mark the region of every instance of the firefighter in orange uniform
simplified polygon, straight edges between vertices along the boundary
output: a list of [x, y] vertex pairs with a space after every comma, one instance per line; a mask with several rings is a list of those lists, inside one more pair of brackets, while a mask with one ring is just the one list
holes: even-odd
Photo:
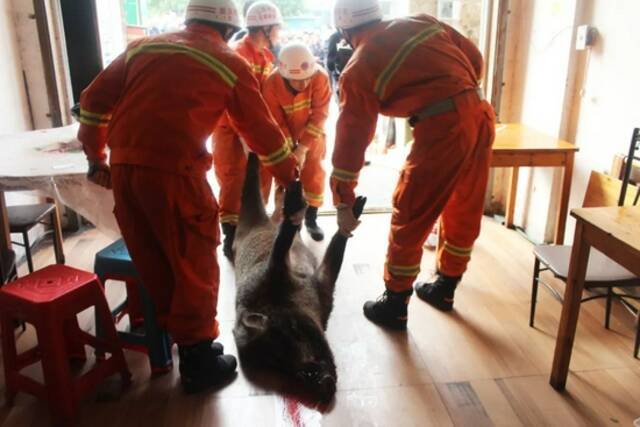
[[483, 71], [482, 55], [471, 42], [449, 26], [425, 14], [383, 22], [379, 0], [337, 0], [334, 11], [335, 24], [354, 49], [354, 53], [343, 74], [340, 81], [341, 113], [338, 121], [331, 185], [338, 211], [338, 224], [344, 235], [350, 235], [357, 225], [350, 208], [355, 199], [354, 192], [364, 160], [364, 153], [374, 134], [378, 114], [408, 118], [413, 129], [414, 143], [403, 168], [393, 199], [393, 210], [384, 278], [387, 289], [378, 300], [365, 303], [364, 314], [371, 322], [393, 329], [406, 329], [407, 306], [412, 293], [412, 285], [420, 271], [423, 244], [438, 217], [442, 216], [444, 246], [438, 257], [438, 278], [432, 283], [416, 283], [417, 296], [436, 308], [446, 311], [453, 309], [454, 292], [469, 262], [474, 242], [479, 234], [495, 129], [493, 109], [483, 98], [477, 86]]
[[[246, 62], [227, 46], [226, 41], [242, 24], [232, 0], [190, 0], [186, 14], [186, 30], [135, 41], [96, 78], [81, 96], [80, 128], [78, 137], [82, 143], [90, 165], [88, 176], [92, 182], [114, 189], [115, 214], [133, 261], [154, 302], [159, 321], [179, 346], [181, 380], [186, 392], [197, 392], [231, 377], [237, 368], [234, 356], [224, 355], [222, 346], [214, 341], [219, 333], [216, 319], [219, 277], [216, 249], [219, 242], [217, 203], [206, 180], [206, 173], [212, 165], [212, 159], [206, 148], [206, 141], [221, 116], [227, 111], [233, 124], [251, 149], [257, 152], [261, 160], [281, 184], [286, 185], [296, 180], [296, 160], [261, 96], [259, 86]], [[109, 164], [105, 147], [110, 147]]]
[[[232, 248], [241, 202], [241, 196], [246, 166], [247, 158], [244, 147], [237, 131], [228, 120], [222, 119], [214, 132], [213, 143], [214, 168], [220, 188], [220, 219], [224, 236], [223, 251], [228, 258], [232, 257]], [[280, 28], [283, 22], [280, 10], [272, 3], [268, 1], [259, 1], [251, 4], [247, 11], [246, 22], [248, 33], [234, 46], [234, 50], [248, 62], [256, 78], [261, 86], [273, 69], [275, 59], [271, 51], [278, 41]], [[272, 177], [265, 169], [261, 168], [261, 179], [263, 198], [267, 201], [269, 197]]]
[[317, 223], [318, 209], [322, 206], [324, 198], [325, 172], [322, 163], [326, 153], [326, 144], [324, 128], [328, 115], [331, 93], [329, 77], [317, 64], [313, 55], [307, 46], [300, 44], [290, 44], [282, 49], [279, 56], [278, 67], [265, 82], [263, 86], [263, 96], [273, 115], [291, 144], [301, 170], [301, 180], [308, 207], [305, 219], [305, 225], [313, 240], [320, 241], [324, 239], [324, 233]]

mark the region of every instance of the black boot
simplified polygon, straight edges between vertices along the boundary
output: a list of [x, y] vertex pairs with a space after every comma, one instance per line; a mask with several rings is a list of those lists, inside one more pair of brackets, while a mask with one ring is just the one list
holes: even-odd
[[208, 340], [189, 346], [178, 345], [180, 359], [179, 366], [182, 384], [185, 391], [190, 394], [200, 392], [212, 386], [220, 384], [234, 377], [237, 365], [235, 357], [231, 355], [223, 355], [221, 345]]
[[311, 237], [315, 241], [322, 241], [324, 238], [324, 233], [322, 229], [317, 225], [318, 208], [310, 206], [307, 209], [305, 219], [305, 225]]
[[455, 290], [462, 277], [452, 277], [439, 274], [437, 278], [434, 282], [428, 283], [418, 282], [415, 286], [415, 290], [418, 297], [441, 311], [451, 311], [453, 308]]
[[236, 228], [235, 224], [228, 223], [224, 223], [220, 226], [222, 226], [222, 231], [224, 236], [223, 247], [223, 253], [229, 260], [233, 260], [233, 245], [235, 236]]
[[408, 306], [409, 300], [412, 294], [412, 290], [398, 293], [387, 290], [375, 301], [369, 301], [365, 303], [363, 308], [365, 317], [371, 321], [381, 326], [396, 330], [406, 330], [407, 322]]

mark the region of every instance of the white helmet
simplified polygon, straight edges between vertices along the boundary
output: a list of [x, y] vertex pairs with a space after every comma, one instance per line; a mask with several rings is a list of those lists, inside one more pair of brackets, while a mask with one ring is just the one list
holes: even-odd
[[311, 51], [306, 45], [299, 43], [292, 43], [282, 48], [279, 55], [278, 69], [280, 74], [286, 79], [295, 80], [305, 80], [311, 78], [317, 70], [317, 66], [315, 58]]
[[336, 0], [334, 8], [334, 23], [336, 28], [342, 30], [349, 30], [371, 22], [377, 21], [383, 19], [383, 14], [379, 0]]
[[191, 19], [195, 19], [224, 24], [238, 28], [242, 28], [242, 20], [235, 4], [232, 0], [190, 0], [186, 10], [185, 22]]
[[252, 4], [247, 11], [246, 22], [247, 28], [260, 27], [265, 27], [283, 24], [283, 20], [282, 15], [278, 7], [270, 1], [259, 1]]

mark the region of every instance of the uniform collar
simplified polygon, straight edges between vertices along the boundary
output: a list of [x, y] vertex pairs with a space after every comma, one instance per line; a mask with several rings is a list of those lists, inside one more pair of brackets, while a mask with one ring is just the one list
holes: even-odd
[[351, 42], [353, 46], [354, 50], [358, 48], [361, 45], [365, 43], [378, 33], [382, 31], [385, 27], [387, 23], [383, 21], [378, 23], [360, 31], [351, 37]]
[[211, 27], [205, 24], [197, 23], [193, 23], [186, 26], [186, 31], [195, 33], [204, 34], [210, 37], [223, 41], [222, 35], [218, 31]]

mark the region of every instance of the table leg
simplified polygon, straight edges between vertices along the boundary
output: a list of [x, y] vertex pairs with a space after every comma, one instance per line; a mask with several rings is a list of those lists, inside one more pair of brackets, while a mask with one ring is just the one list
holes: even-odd
[[570, 360], [578, 321], [580, 308], [590, 251], [590, 245], [585, 238], [585, 224], [579, 219], [576, 228], [570, 264], [557, 337], [550, 381], [551, 385], [558, 391], [564, 390], [569, 371]]
[[560, 203], [556, 224], [555, 237], [554, 244], [561, 245], [564, 243], [564, 239], [568, 210], [571, 188], [575, 154], [572, 152], [566, 154], [566, 160], [564, 169]]
[[0, 190], [0, 251], [4, 252], [5, 251], [10, 250], [12, 246], [10, 234], [9, 221], [4, 191]]
[[509, 228], [514, 228], [514, 222], [515, 208], [517, 196], [518, 179], [519, 169], [518, 167], [514, 167], [511, 169], [510, 180], [510, 184], [507, 202], [505, 220], [505, 226]]
[[54, 249], [56, 261], [57, 264], [65, 264], [61, 223], [60, 214], [62, 206], [56, 199], [49, 199], [49, 202], [53, 202], [56, 206], [53, 216], [54, 238]]

